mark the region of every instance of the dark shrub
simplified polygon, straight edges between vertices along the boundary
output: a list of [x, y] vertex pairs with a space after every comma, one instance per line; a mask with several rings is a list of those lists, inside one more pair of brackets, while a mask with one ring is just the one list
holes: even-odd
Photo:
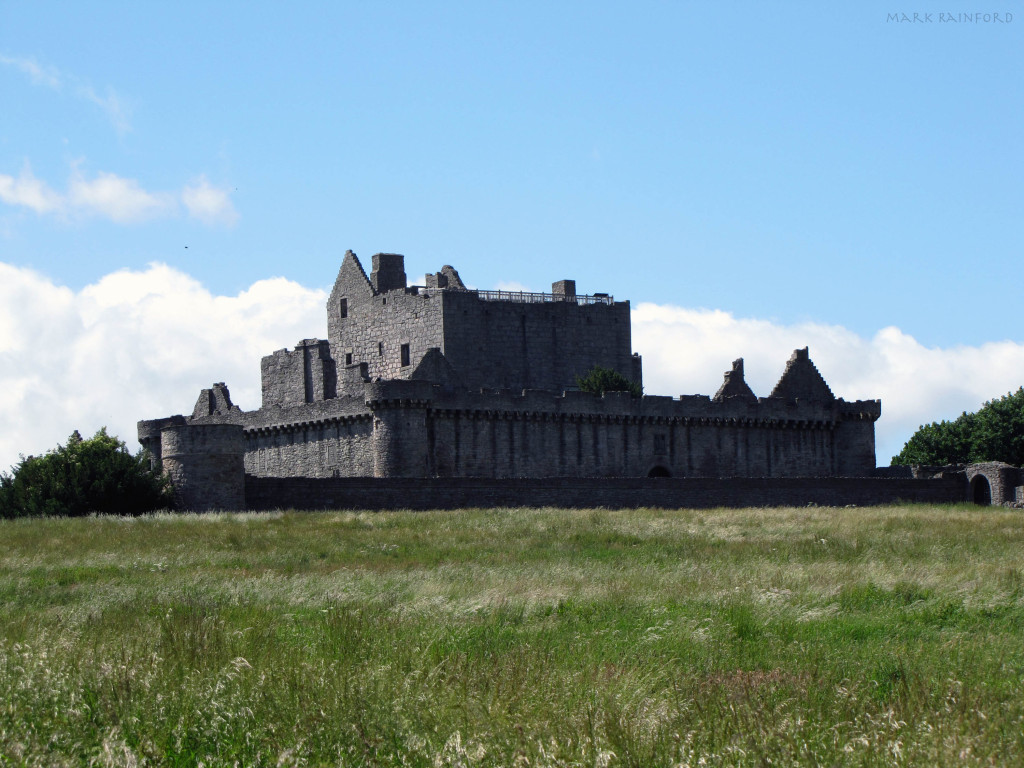
[[171, 498], [167, 481], [149, 468], [149, 457], [143, 452], [133, 456], [122, 441], [109, 435], [104, 427], [89, 439], [83, 439], [76, 429], [66, 443], [42, 456], [23, 458], [12, 470], [12, 474], [0, 473], [0, 517], [7, 518], [26, 516], [79, 516], [94, 512], [131, 515], [171, 506]]

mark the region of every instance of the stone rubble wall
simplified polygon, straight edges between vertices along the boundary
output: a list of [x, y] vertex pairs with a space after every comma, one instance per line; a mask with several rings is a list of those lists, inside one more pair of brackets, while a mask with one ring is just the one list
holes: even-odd
[[956, 478], [921, 479], [843, 478], [635, 478], [631, 479], [577, 478], [543, 478], [529, 479], [351, 478], [307, 480], [295, 478], [261, 478], [246, 476], [246, 496], [250, 509], [409, 509], [413, 510], [512, 507], [628, 508], [639, 507], [682, 508], [802, 506], [862, 506], [902, 502], [953, 503], [964, 501], [964, 484]]

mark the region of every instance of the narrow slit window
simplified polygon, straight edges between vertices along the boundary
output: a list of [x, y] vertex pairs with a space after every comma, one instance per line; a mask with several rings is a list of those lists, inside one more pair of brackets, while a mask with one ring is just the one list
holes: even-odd
[[406, 366], [410, 365], [410, 344], [402, 344], [401, 347], [401, 366], [405, 367]]
[[345, 364], [347, 365], [351, 365], [353, 360], [353, 356], [352, 353], [346, 353], [345, 358]]
[[348, 309], [347, 298], [342, 298], [339, 302], [339, 318], [346, 318], [348, 314]]
[[384, 352], [384, 347], [383, 342], [379, 342], [378, 345], [378, 354], [379, 356], [383, 356]]

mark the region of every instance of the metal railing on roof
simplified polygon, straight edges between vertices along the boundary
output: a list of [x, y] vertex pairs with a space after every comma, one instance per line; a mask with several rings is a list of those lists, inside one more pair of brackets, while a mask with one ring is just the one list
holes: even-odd
[[612, 296], [605, 294], [583, 295], [571, 295], [517, 291], [485, 290], [473, 290], [481, 300], [490, 301], [506, 301], [526, 303], [536, 303], [559, 302], [575, 303], [580, 305], [603, 304], [611, 305], [615, 302]]

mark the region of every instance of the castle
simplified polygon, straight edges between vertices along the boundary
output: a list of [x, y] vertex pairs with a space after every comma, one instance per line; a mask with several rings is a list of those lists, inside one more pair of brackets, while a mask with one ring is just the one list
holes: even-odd
[[830, 488], [828, 478], [867, 478], [875, 474], [874, 425], [882, 410], [878, 400], [848, 402], [835, 397], [804, 349], [794, 351], [770, 396], [758, 398], [744, 380], [742, 359], [734, 361], [716, 395], [634, 396], [627, 392], [606, 392], [602, 397], [578, 390], [577, 380], [597, 365], [641, 384], [641, 359], [631, 349], [630, 305], [607, 294], [577, 295], [574, 280], [555, 281], [549, 294], [468, 289], [452, 266], [426, 277], [424, 286], [408, 286], [402, 254], [375, 254], [369, 278], [353, 252], [345, 255], [327, 304], [328, 340], [308, 339], [262, 358], [262, 407], [251, 412], [238, 409], [223, 382], [201, 392], [192, 414], [139, 422], [139, 440], [172, 479], [181, 505], [190, 508], [249, 508], [269, 506], [381, 505], [386, 497], [408, 507], [417, 493], [449, 504], [515, 500], [526, 488], [578, 488], [583, 496], [604, 484], [611, 500], [617, 488], [645, 488], [630, 478], [733, 479], [727, 488], [739, 488], [739, 478], [758, 479], [753, 488]]

